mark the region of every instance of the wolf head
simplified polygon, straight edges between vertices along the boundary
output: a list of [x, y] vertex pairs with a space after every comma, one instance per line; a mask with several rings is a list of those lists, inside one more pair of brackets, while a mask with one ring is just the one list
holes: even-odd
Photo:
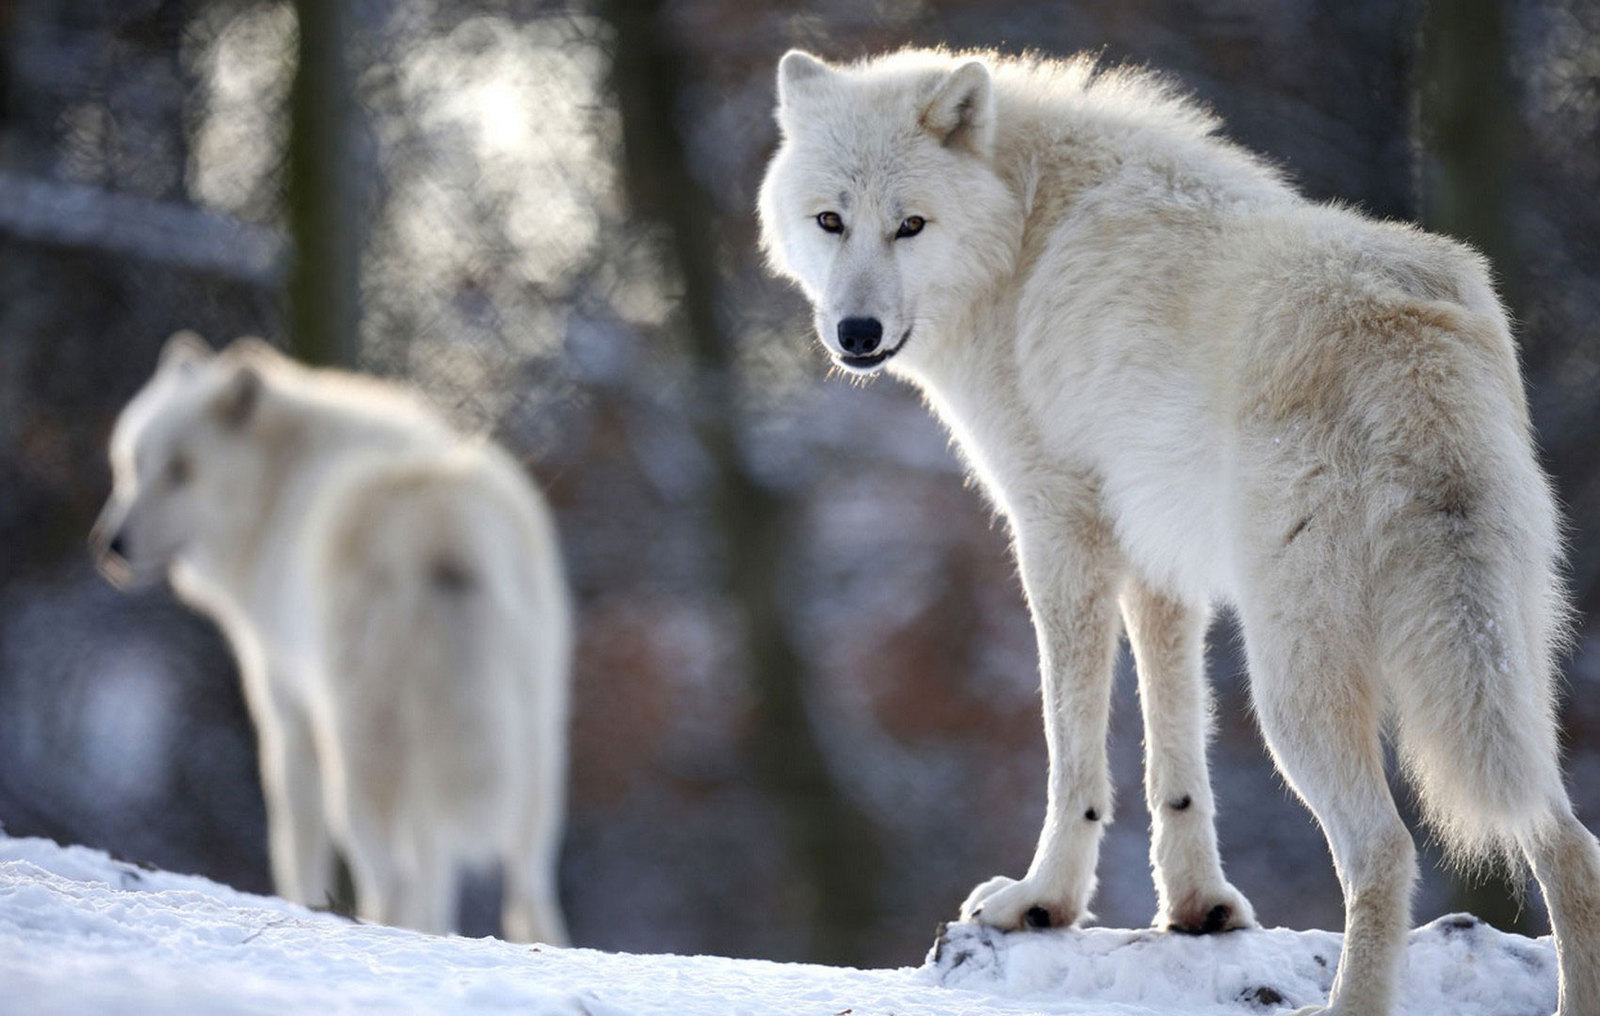
[[286, 361], [263, 343], [243, 339], [216, 355], [194, 333], [180, 332], [168, 341], [156, 372], [118, 417], [111, 441], [113, 492], [93, 530], [90, 543], [106, 576], [121, 586], [140, 585], [157, 580], [174, 561], [197, 559], [229, 540], [244, 527], [251, 505], [261, 503], [258, 441], [253, 438], [268, 410], [267, 373]]
[[783, 56], [778, 69], [778, 120], [783, 138], [762, 184], [759, 203], [763, 246], [774, 270], [798, 282], [812, 303], [819, 337], [837, 364], [853, 372], [872, 373], [889, 364], [909, 366], [956, 327], [975, 295], [1013, 267], [1021, 230], [1021, 204], [995, 170], [997, 111], [992, 73], [985, 59], [962, 59], [939, 52], [909, 51], [850, 68], [836, 68], [794, 49]]

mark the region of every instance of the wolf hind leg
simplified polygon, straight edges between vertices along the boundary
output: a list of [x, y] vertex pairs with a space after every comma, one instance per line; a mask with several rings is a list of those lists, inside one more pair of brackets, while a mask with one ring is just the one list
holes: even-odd
[[[1344, 1016], [1387, 1016], [1391, 1005], [1410, 920], [1410, 896], [1417, 873], [1415, 845], [1399, 815], [1385, 778], [1381, 740], [1382, 699], [1358, 635], [1339, 626], [1337, 612], [1317, 610], [1312, 590], [1299, 589], [1254, 606], [1244, 617], [1253, 691], [1263, 732], [1282, 774], [1315, 815], [1326, 836], [1343, 890], [1346, 910], [1344, 944], [1327, 1011]], [[1323, 1012], [1313, 1006], [1301, 1013]]]
[[412, 831], [415, 842], [412, 849], [401, 852], [400, 859], [407, 862], [398, 883], [394, 910], [395, 924], [436, 935], [447, 934], [455, 930], [458, 899], [456, 867], [449, 852], [445, 850], [435, 829], [417, 829]]
[[[508, 940], [566, 946], [570, 941], [559, 897], [557, 881], [563, 811], [562, 795], [552, 772], [544, 793], [527, 802], [527, 811], [515, 841], [505, 853], [503, 860], [505, 876], [503, 911], [504, 932]], [[553, 767], [562, 761], [557, 752], [548, 752], [546, 764]]]
[[505, 866], [506, 884], [503, 918], [506, 940], [566, 946], [570, 941], [560, 904], [553, 870], [544, 859], [507, 861]]
[[1214, 823], [1215, 810], [1206, 757], [1210, 730], [1210, 699], [1204, 673], [1203, 645], [1206, 613], [1162, 595], [1135, 578], [1123, 592], [1120, 605], [1135, 660], [1145, 729], [1145, 790], [1152, 823], [1151, 862], [1158, 897], [1157, 928], [1191, 933], [1210, 933], [1255, 926], [1254, 912], [1246, 898], [1226, 880], [1220, 860]]
[[1575, 817], [1566, 801], [1552, 809], [1550, 818], [1524, 835], [1521, 845], [1544, 895], [1557, 949], [1560, 972], [1558, 1016], [1600, 1016], [1600, 843]]
[[398, 868], [389, 836], [380, 819], [364, 806], [359, 804], [351, 808], [343, 820], [343, 845], [346, 851], [355, 894], [356, 913], [362, 920], [385, 925], [398, 925], [402, 919], [403, 874]]

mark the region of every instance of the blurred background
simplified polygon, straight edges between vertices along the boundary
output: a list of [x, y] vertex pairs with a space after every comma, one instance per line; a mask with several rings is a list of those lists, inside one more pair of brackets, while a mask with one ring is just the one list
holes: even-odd
[[[1033, 641], [1006, 538], [913, 391], [887, 378], [862, 387], [828, 375], [800, 295], [764, 276], [755, 245], [754, 193], [776, 137], [771, 115], [775, 61], [791, 45], [843, 60], [910, 43], [1103, 54], [1164, 67], [1223, 114], [1230, 136], [1278, 160], [1307, 192], [1468, 238], [1491, 254], [1516, 317], [1543, 454], [1569, 510], [1582, 639], [1567, 666], [1568, 774], [1583, 818], [1600, 824], [1600, 5], [1588, 0], [1313, 0], [1265, 4], [1234, 0], [830, 0], [815, 4], [729, 0], [276, 0], [0, 0], [0, 822], [9, 834], [49, 836], [262, 892], [269, 888], [253, 737], [228, 653], [214, 630], [160, 590], [124, 597], [92, 573], [84, 538], [110, 483], [103, 447], [116, 412], [152, 371], [160, 342], [181, 327], [221, 340], [259, 333], [311, 361], [355, 366], [412, 382], [462, 425], [494, 433], [523, 459], [556, 504], [579, 614], [570, 816], [560, 883], [576, 942], [593, 947], [877, 964], [915, 964], [973, 883], [1026, 868], [1043, 814], [1045, 764]], [[1340, 928], [1341, 901], [1320, 832], [1270, 768], [1248, 709], [1233, 629], [1224, 615], [1212, 633], [1218, 735], [1213, 753], [1225, 864], [1267, 925]], [[1123, 653], [1111, 736], [1120, 803], [1101, 862], [1100, 922], [1139, 927], [1154, 913], [1132, 669]], [[1418, 920], [1461, 906], [1544, 933], [1536, 898], [1520, 908], [1496, 886], [1453, 883], [1427, 853]], [[493, 892], [479, 881], [464, 904], [469, 932], [493, 929]]]

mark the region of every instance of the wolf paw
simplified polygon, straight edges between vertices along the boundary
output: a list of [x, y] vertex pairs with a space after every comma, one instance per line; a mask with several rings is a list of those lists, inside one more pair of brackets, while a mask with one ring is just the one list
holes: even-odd
[[1030, 879], [1018, 880], [999, 875], [981, 884], [970, 893], [960, 910], [961, 919], [1007, 930], [1059, 928], [1071, 926], [1085, 915], [1077, 903], [1048, 894]]
[[1334, 1011], [1329, 1007], [1318, 1005], [1313, 1005], [1300, 1008], [1286, 1016], [1332, 1016]]
[[1187, 934], [1212, 934], [1257, 926], [1251, 905], [1241, 893], [1225, 881], [1219, 888], [1190, 893], [1168, 913], [1158, 914], [1155, 925], [1163, 930]]

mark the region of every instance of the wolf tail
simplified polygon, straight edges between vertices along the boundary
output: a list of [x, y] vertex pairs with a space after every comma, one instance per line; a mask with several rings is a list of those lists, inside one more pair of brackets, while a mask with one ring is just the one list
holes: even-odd
[[1416, 411], [1398, 414], [1380, 447], [1389, 448], [1379, 501], [1371, 508], [1379, 643], [1396, 720], [1400, 759], [1420, 799], [1423, 815], [1458, 864], [1517, 863], [1517, 847], [1568, 806], [1560, 776], [1555, 714], [1555, 665], [1570, 627], [1560, 566], [1561, 538], [1555, 499], [1536, 460], [1515, 353], [1502, 316], [1462, 313], [1451, 307], [1418, 326], [1406, 353], [1411, 359], [1396, 381]]

